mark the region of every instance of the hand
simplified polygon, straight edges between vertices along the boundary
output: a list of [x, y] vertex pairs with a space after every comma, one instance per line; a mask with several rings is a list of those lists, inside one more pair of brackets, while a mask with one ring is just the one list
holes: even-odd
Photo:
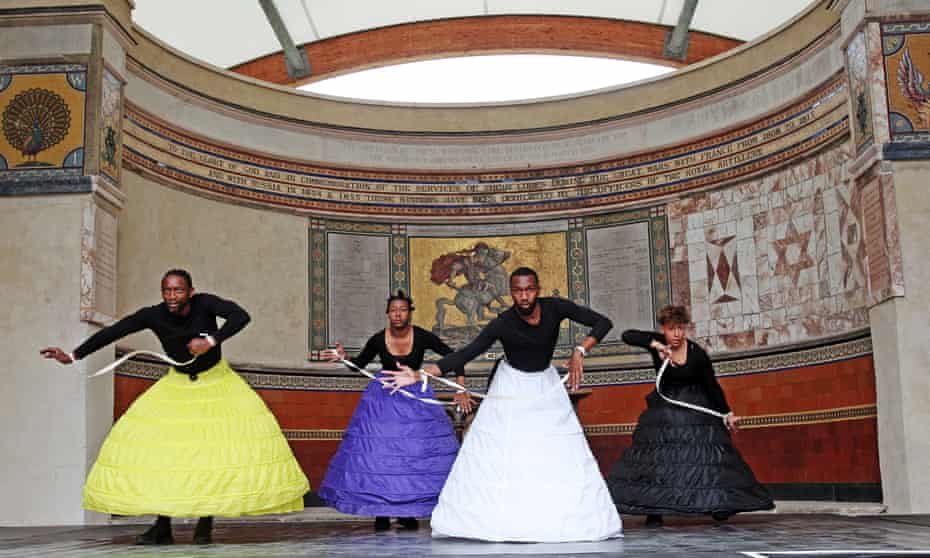
[[739, 430], [738, 429], [739, 422], [741, 422], [742, 418], [733, 414], [734, 413], [730, 413], [724, 416], [724, 423], [728, 430], [733, 431]]
[[49, 347], [40, 350], [40, 354], [44, 357], [49, 359], [53, 359], [62, 364], [70, 364], [74, 362], [70, 355], [58, 347]]
[[441, 376], [442, 373], [438, 366], [434, 364], [430, 364], [425, 366], [420, 370], [432, 376]]
[[326, 359], [330, 362], [334, 362], [346, 359], [346, 354], [343, 345], [340, 343], [336, 343], [336, 347], [333, 349], [327, 349], [321, 352], [321, 356]]
[[[661, 360], [671, 360], [672, 356], [671, 348], [668, 346], [658, 341], [653, 340], [650, 345], [653, 348], [658, 352]], [[674, 360], [670, 363], [674, 365]]]
[[583, 379], [583, 357], [579, 351], [573, 351], [572, 355], [566, 363], [566, 366], [569, 374], [567, 383], [570, 391], [575, 392], [579, 387]]
[[192, 356], [197, 357], [209, 351], [213, 347], [207, 339], [203, 337], [197, 337], [190, 340], [186, 347]]
[[470, 395], [466, 392], [459, 392], [454, 395], [453, 399], [456, 403], [459, 409], [466, 415], [472, 412], [474, 407], [473, 401]]
[[402, 388], [416, 383], [420, 380], [419, 373], [406, 366], [401, 364], [398, 371], [384, 370], [384, 374], [391, 377], [384, 382], [384, 389], [390, 389], [392, 395]]

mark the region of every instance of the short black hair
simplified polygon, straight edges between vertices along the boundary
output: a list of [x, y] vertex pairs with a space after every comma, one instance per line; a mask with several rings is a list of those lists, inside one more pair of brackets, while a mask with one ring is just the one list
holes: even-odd
[[518, 268], [511, 273], [509, 279], [511, 280], [516, 277], [525, 276], [532, 276], [538, 286], [539, 282], [539, 278], [537, 272], [531, 268], [523, 266]]
[[402, 300], [407, 302], [408, 308], [412, 312], [414, 309], [413, 300], [403, 289], [398, 289], [396, 293], [392, 293], [387, 300], [386, 313], [389, 311], [392, 302], [398, 300]]
[[191, 276], [189, 272], [183, 269], [174, 268], [176, 269], [171, 269], [164, 274], [162, 278], [162, 283], [168, 276], [177, 276], [183, 278], [186, 282], [189, 288], [193, 288], [193, 284]]

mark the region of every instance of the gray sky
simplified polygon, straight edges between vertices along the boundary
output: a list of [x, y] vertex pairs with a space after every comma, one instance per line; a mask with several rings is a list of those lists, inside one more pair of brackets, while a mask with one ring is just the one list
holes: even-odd
[[498, 102], [564, 95], [610, 87], [645, 79], [673, 71], [673, 69], [649, 64], [600, 58], [547, 55], [494, 55], [454, 58], [416, 62], [363, 71], [324, 80], [303, 86], [301, 90], [324, 95], [381, 101], [416, 103], [451, 103]]

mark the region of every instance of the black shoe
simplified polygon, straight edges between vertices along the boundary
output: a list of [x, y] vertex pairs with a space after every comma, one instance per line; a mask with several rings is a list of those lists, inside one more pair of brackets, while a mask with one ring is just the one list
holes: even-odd
[[377, 516], [374, 523], [374, 531], [384, 531], [390, 529], [390, 521], [389, 517]]
[[212, 543], [213, 516], [204, 516], [199, 519], [195, 528], [193, 539], [193, 544], [200, 545], [207, 545]]
[[733, 514], [732, 512], [724, 511], [720, 511], [718, 512], [713, 512], [711, 515], [714, 520], [720, 522], [727, 521]]
[[663, 526], [663, 520], [662, 515], [654, 514], [650, 514], [646, 516], [645, 527], [652, 528], [657, 528]]
[[163, 516], [158, 516], [156, 523], [143, 533], [137, 536], [135, 542], [136, 545], [167, 545], [174, 544], [171, 528], [170, 518]]
[[412, 530], [417, 530], [419, 527], [419, 522], [416, 518], [408, 517], [403, 518], [398, 518], [398, 524], [405, 529]]

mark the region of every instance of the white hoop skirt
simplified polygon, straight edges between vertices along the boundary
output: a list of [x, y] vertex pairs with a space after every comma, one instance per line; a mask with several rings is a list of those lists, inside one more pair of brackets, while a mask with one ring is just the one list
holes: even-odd
[[541, 372], [524, 373], [502, 361], [489, 390], [469, 430], [433, 513], [431, 523], [433, 535], [497, 541], [542, 542], [597, 541], [622, 535], [621, 521], [567, 394], [554, 367]]

